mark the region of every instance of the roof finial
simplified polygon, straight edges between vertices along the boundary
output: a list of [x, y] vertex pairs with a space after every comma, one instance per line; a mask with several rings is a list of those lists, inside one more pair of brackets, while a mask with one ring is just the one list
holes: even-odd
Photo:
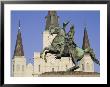
[[87, 29], [87, 23], [85, 19], [84, 22], [84, 29]]
[[21, 24], [20, 23], [20, 19], [19, 21], [19, 29], [20, 31]]

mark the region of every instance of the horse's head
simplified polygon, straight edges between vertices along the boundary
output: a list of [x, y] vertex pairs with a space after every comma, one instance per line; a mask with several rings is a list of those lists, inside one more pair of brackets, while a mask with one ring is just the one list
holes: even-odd
[[59, 34], [60, 32], [60, 27], [51, 27], [49, 28], [49, 32], [51, 35], [55, 34]]

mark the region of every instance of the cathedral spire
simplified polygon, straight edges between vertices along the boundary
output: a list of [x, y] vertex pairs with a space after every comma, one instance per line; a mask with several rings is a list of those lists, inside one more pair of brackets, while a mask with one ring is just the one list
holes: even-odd
[[90, 48], [90, 45], [88, 36], [87, 31], [85, 26], [84, 30], [84, 34], [83, 41], [82, 49]]
[[48, 15], [46, 17], [46, 26], [45, 30], [48, 30], [50, 26], [54, 27], [58, 27], [59, 26], [58, 21], [59, 16], [58, 18], [57, 13], [56, 11], [48, 11]]
[[20, 20], [19, 21], [18, 32], [17, 37], [16, 44], [14, 52], [14, 56], [24, 56], [24, 54], [22, 42], [21, 31], [20, 32], [21, 27]]

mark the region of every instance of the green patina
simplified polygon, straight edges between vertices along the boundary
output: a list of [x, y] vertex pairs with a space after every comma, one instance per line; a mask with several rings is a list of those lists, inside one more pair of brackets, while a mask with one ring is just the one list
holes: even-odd
[[[85, 49], [82, 49], [75, 44], [74, 40], [74, 36], [75, 32], [73, 24], [70, 28], [70, 30], [67, 34], [65, 30], [67, 25], [68, 25], [69, 22], [66, 23], [63, 23], [63, 28], [59, 27], [54, 27], [50, 26], [48, 30], [51, 35], [56, 34], [57, 34], [55, 38], [53, 40], [50, 46], [43, 49], [43, 51], [41, 53], [41, 58], [44, 58], [47, 63], [46, 55], [47, 53], [51, 53], [55, 54], [56, 58], [61, 58], [63, 54], [69, 54], [69, 55], [71, 58], [73, 63], [75, 64], [74, 69], [74, 70], [80, 67], [77, 65], [77, 62], [81, 60], [83, 57], [85, 52], [86, 53], [90, 53], [92, 59], [95, 63], [100, 64], [98, 60], [96, 59], [95, 54], [93, 51], [94, 50], [89, 47]], [[44, 53], [44, 57], [43, 55]]]

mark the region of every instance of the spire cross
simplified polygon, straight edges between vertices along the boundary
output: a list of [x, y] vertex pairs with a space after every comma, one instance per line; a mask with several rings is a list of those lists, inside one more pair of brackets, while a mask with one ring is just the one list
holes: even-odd
[[20, 25], [20, 19], [19, 22], [19, 31], [21, 26]]
[[85, 19], [84, 24], [84, 29], [88, 28], [87, 27], [87, 23]]

